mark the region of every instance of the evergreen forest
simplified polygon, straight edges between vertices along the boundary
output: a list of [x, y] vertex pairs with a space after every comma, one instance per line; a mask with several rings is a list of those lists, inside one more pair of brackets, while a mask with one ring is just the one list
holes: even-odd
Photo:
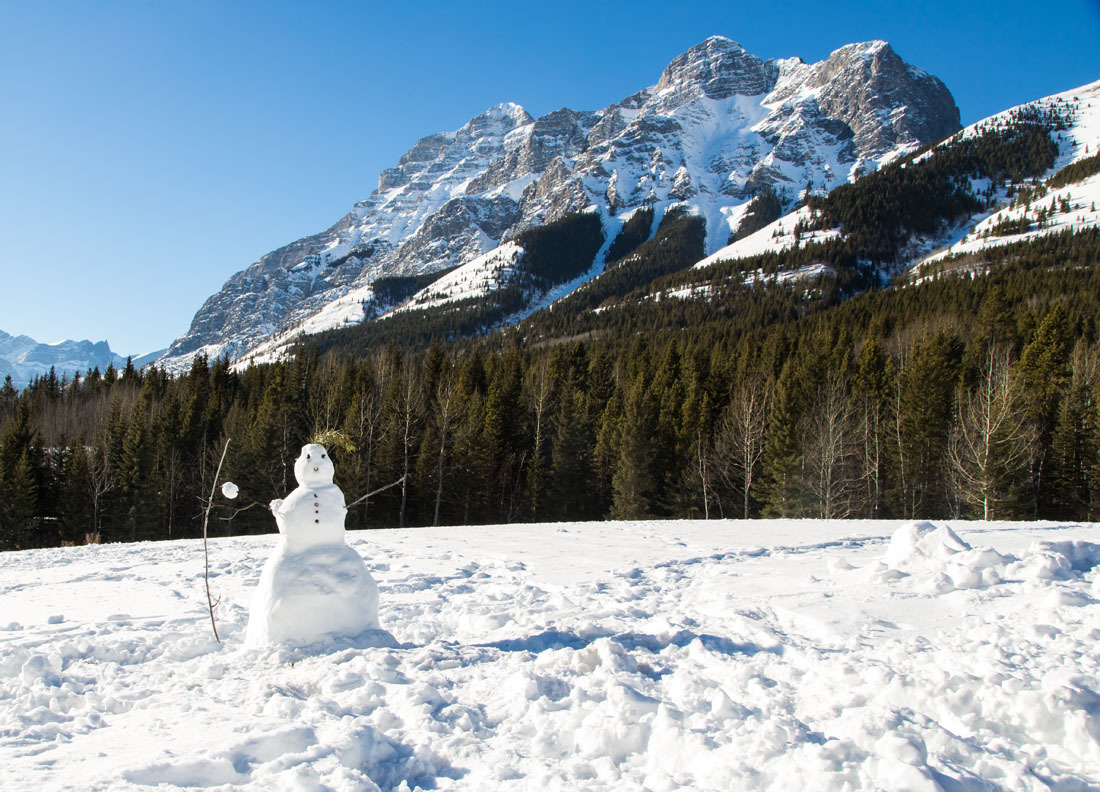
[[[909, 159], [809, 203], [821, 226], [844, 228], [844, 239], [693, 270], [704, 249], [702, 218], [678, 211], [638, 210], [609, 245], [605, 272], [554, 305], [506, 328], [501, 322], [537, 293], [587, 271], [605, 240], [597, 215], [576, 215], [525, 233], [523, 265], [490, 301], [453, 305], [426, 318], [413, 312], [308, 338], [283, 362], [239, 368], [200, 356], [179, 376], [127, 366], [60, 378], [52, 371], [18, 392], [8, 380], [0, 390], [0, 549], [201, 536], [206, 505], [212, 535], [272, 532], [276, 527], [266, 504], [295, 488], [292, 463], [303, 443], [327, 437], [352, 529], [536, 521], [665, 518], [843, 517], [1096, 520], [1100, 513], [1100, 232], [1094, 229], [997, 247], [949, 261], [919, 284], [882, 275], [910, 234], [950, 224], [1001, 189], [1051, 169], [1061, 116], [1027, 117], [948, 146], [937, 156]], [[382, 285], [386, 301], [404, 300], [421, 282], [393, 277]], [[760, 277], [817, 264], [828, 265], [814, 279]], [[752, 224], [776, 215], [775, 195], [762, 194]], [[240, 486], [241, 498], [226, 501], [214, 486], [227, 478]], [[1094, 173], [1094, 160], [1076, 168]]]

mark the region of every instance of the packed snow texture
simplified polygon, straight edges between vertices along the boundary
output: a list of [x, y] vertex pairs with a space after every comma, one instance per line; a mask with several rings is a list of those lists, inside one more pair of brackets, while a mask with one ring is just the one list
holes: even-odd
[[600, 523], [373, 531], [347, 535], [381, 585], [381, 627], [395, 638], [391, 646], [328, 645], [311, 649], [244, 646], [247, 600], [277, 537], [242, 537], [211, 542], [221, 646], [211, 636], [202, 581], [201, 545], [190, 541], [27, 551], [0, 555], [0, 787], [9, 792], [46, 789], [445, 790], [1091, 790], [1100, 776], [1100, 654], [1100, 525], [782, 521]]
[[333, 483], [334, 467], [324, 445], [306, 444], [295, 462], [294, 471], [299, 486], [285, 498], [270, 503], [281, 537], [265, 566], [252, 599], [246, 637], [246, 645], [284, 644], [302, 646], [344, 639], [368, 643], [387, 642], [378, 632], [378, 589], [359, 554], [345, 543], [344, 523], [347, 511], [342, 491]]

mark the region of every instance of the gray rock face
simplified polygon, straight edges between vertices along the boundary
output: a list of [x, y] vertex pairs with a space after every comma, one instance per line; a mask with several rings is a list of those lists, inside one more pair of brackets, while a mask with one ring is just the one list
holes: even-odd
[[713, 36], [671, 61], [655, 85], [597, 112], [560, 109], [536, 119], [516, 104], [501, 104], [475, 117], [457, 131], [425, 136], [379, 177], [378, 189], [329, 229], [280, 248], [234, 276], [199, 309], [187, 334], [176, 340], [160, 363], [175, 371], [188, 367], [195, 352], [241, 358], [262, 342], [300, 327], [310, 331], [365, 317], [356, 307], [370, 301], [372, 280], [380, 275], [423, 273], [464, 264], [525, 229], [593, 206], [607, 218], [644, 204], [659, 209], [682, 202], [707, 219], [709, 251], [726, 242], [736, 209], [769, 184], [787, 207], [807, 188], [821, 192], [879, 167], [885, 161], [959, 129], [959, 112], [941, 81], [907, 64], [884, 41], [847, 45], [816, 65], [793, 59], [764, 61], [727, 39]]
[[712, 37], [674, 59], [663, 72], [656, 88], [658, 95], [665, 95], [660, 104], [662, 110], [669, 112], [699, 96], [720, 100], [735, 96], [756, 96], [767, 93], [774, 87], [779, 72], [773, 62], [766, 62], [748, 53], [737, 43], [721, 37]]
[[869, 45], [849, 45], [834, 53], [815, 69], [817, 73], [808, 85], [821, 88], [819, 103], [827, 117], [844, 123], [853, 131], [856, 150], [885, 150], [897, 145], [940, 140], [960, 128], [960, 115], [949, 92], [940, 80], [907, 64], [884, 42], [874, 42]]

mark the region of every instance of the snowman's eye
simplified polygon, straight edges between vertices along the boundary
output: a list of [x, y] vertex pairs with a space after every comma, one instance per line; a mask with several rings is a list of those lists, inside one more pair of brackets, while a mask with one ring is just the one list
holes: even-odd
[[322, 459], [324, 459], [328, 457], [324, 454], [322, 454]]
[[311, 459], [311, 455], [307, 454], [307, 460]]

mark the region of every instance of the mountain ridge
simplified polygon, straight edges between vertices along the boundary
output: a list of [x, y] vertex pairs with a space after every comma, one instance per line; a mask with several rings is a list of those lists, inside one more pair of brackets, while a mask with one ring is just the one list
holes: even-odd
[[[10, 375], [14, 387], [19, 388], [25, 387], [35, 378], [49, 373], [52, 368], [58, 377], [84, 373], [94, 368], [105, 370], [110, 364], [119, 369], [127, 360], [111, 350], [107, 341], [74, 340], [68, 339], [55, 343], [41, 343], [26, 335], [15, 336], [0, 330], [0, 380]], [[151, 361], [161, 353], [154, 353], [153, 357], [135, 360], [135, 365], [140, 366]]]
[[273, 354], [300, 334], [363, 321], [365, 307], [373, 297], [371, 284], [378, 276], [423, 274], [469, 263], [526, 230], [586, 209], [599, 213], [610, 237], [624, 221], [624, 214], [643, 206], [685, 204], [706, 219], [708, 253], [724, 245], [745, 204], [765, 186], [774, 189], [789, 207], [808, 191], [827, 190], [960, 128], [958, 109], [942, 82], [901, 60], [884, 41], [845, 46], [815, 65], [792, 59], [762, 61], [728, 38], [712, 37], [672, 60], [655, 84], [599, 111], [557, 110], [535, 119], [516, 103], [502, 103], [478, 115], [456, 131], [425, 136], [379, 177], [378, 188], [328, 229], [275, 250], [235, 275], [199, 309], [190, 328], [158, 362], [170, 370], [183, 370], [195, 353], [245, 360], [264, 341]]

